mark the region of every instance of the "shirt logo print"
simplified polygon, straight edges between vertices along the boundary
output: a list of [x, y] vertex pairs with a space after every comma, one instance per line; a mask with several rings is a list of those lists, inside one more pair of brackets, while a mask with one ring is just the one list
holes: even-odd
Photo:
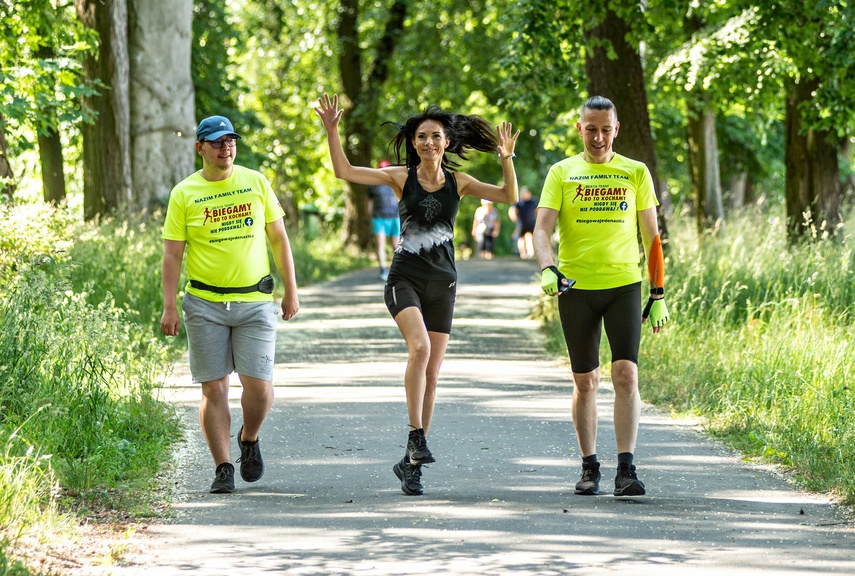
[[425, 216], [426, 220], [431, 221], [440, 213], [442, 207], [441, 202], [432, 196], [429, 196], [419, 203], [419, 205], [425, 208]]

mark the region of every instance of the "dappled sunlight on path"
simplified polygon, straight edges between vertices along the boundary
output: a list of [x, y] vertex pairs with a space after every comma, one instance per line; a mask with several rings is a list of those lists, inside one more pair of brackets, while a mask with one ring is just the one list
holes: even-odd
[[[648, 407], [644, 409], [636, 459], [648, 496], [618, 499], [610, 495], [616, 461], [611, 413], [613, 393], [607, 384], [601, 389], [599, 454], [604, 466], [601, 497], [573, 496], [579, 461], [570, 416], [572, 386], [566, 361], [544, 356], [542, 337], [527, 316], [538, 291], [533, 262], [499, 260], [491, 262], [462, 262], [454, 329], [442, 372], [430, 445], [439, 462], [423, 467], [424, 497], [405, 497], [390, 467], [404, 452], [406, 416], [402, 379], [407, 350], [382, 301], [382, 287], [373, 270], [353, 273], [328, 284], [303, 290], [299, 317], [280, 326], [276, 372], [276, 402], [261, 435], [267, 469], [261, 481], [248, 485], [238, 478], [236, 494], [209, 495], [212, 467], [197, 421], [198, 389], [190, 385], [185, 368], [178, 366], [168, 396], [180, 404], [187, 419], [188, 438], [178, 456], [175, 520], [151, 527], [131, 565], [110, 569], [115, 575], [256, 574], [488, 574], [779, 575], [855, 574], [855, 535], [849, 519], [822, 497], [799, 492], [773, 471], [745, 463], [738, 456], [701, 436], [693, 422], [674, 420]], [[233, 383], [233, 434], [240, 427], [237, 379]]]

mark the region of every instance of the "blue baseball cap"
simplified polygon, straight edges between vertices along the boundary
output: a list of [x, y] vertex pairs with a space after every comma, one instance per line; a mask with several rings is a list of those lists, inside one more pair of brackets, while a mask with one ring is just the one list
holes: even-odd
[[208, 141], [217, 140], [223, 136], [230, 135], [236, 138], [241, 138], [234, 130], [232, 123], [225, 116], [212, 116], [202, 120], [197, 127], [196, 136], [197, 141]]

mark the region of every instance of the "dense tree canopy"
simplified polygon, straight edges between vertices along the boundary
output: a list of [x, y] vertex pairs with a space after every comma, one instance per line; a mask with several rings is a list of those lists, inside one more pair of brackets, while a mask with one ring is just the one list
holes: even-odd
[[82, 74], [82, 58], [97, 51], [98, 36], [83, 26], [76, 17], [73, 5], [66, 3], [60, 5], [50, 0], [26, 0], [21, 2], [0, 2], [0, 19], [3, 23], [0, 32], [0, 100], [4, 117], [13, 125], [27, 124], [37, 132], [44, 132], [79, 120], [90, 121], [94, 119], [90, 110], [81, 105], [80, 96], [94, 93], [100, 85], [98, 81], [87, 81]]
[[[608, 78], [590, 68], [598, 49], [604, 62], [620, 73], [628, 69], [616, 43], [624, 42], [639, 57], [648, 122], [645, 127], [656, 148], [649, 163], [657, 165], [663, 198], [720, 220], [721, 208], [708, 212], [708, 191], [718, 186], [728, 207], [762, 198], [784, 206], [798, 236], [797, 218], [834, 223], [847, 205], [839, 173], [852, 173], [851, 159], [837, 155], [851, 139], [855, 122], [853, 6], [846, 0], [824, 0], [809, 5], [794, 1], [753, 3], [741, 0], [650, 0], [640, 12], [638, 2], [615, 0], [594, 5], [558, 0], [440, 0], [427, 4], [403, 0], [318, 2], [314, 0], [196, 0], [193, 4], [192, 69], [196, 120], [211, 114], [229, 115], [242, 132], [241, 161], [268, 173], [292, 221], [307, 204], [315, 204], [332, 224], [343, 226], [347, 243], [366, 244], [364, 192], [331, 177], [323, 131], [311, 107], [324, 92], [341, 94], [346, 111], [342, 126], [348, 152], [354, 162], [373, 163], [388, 155], [386, 145], [393, 134], [383, 121], [400, 120], [430, 104], [483, 116], [493, 124], [508, 119], [523, 130], [516, 152], [520, 183], [538, 190], [549, 164], [580, 149], [574, 125], [581, 101]], [[76, 18], [73, 6], [61, 0], [0, 2], [3, 13], [0, 119], [9, 144], [7, 177], [13, 173], [17, 156], [36, 145], [36, 135], [75, 135], [88, 123], [100, 121], [84, 103], [110, 79], [83, 75], [83, 62], [105, 44]], [[494, 158], [478, 154], [465, 168], [482, 179], [497, 179], [500, 173]], [[62, 138], [64, 161], [79, 164], [79, 140]], [[610, 13], [628, 26], [616, 36]], [[621, 122], [644, 115], [636, 110]], [[17, 179], [38, 175], [22, 172]]]
[[[85, 79], [82, 61], [97, 50], [98, 36], [83, 26], [76, 17], [74, 6], [69, 3], [59, 4], [50, 0], [26, 0], [21, 2], [0, 2], [0, 65], [0, 128], [4, 133], [0, 135], [0, 189], [14, 186], [15, 180], [12, 165], [20, 154], [37, 147], [46, 166], [42, 166], [46, 200], [60, 200], [66, 195], [62, 172], [62, 153], [59, 135], [62, 129], [95, 119], [93, 111], [83, 103], [83, 98], [97, 93], [103, 86], [98, 79]], [[48, 179], [47, 172], [55, 177]]]
[[[794, 237], [801, 237], [810, 227], [825, 222], [831, 229], [840, 220], [841, 194], [837, 158], [843, 140], [850, 136], [855, 125], [852, 74], [855, 59], [852, 3], [837, 1], [809, 3], [783, 2], [756, 4], [745, 2], [716, 2], [707, 11], [692, 5], [689, 12], [696, 30], [682, 46], [668, 49], [656, 72], [654, 80], [662, 90], [682, 94], [690, 108], [701, 96], [723, 117], [718, 130], [729, 129], [725, 136], [722, 156], [733, 161], [722, 163], [730, 169], [752, 174], [755, 180], [767, 175], [783, 161], [769, 153], [782, 149], [776, 142], [785, 131], [786, 195], [787, 214]], [[771, 137], [773, 146], [765, 148]], [[732, 129], [740, 125], [740, 134]]]

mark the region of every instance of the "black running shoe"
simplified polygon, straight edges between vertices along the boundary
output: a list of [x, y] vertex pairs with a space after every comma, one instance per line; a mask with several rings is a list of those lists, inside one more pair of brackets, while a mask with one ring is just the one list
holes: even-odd
[[436, 462], [427, 446], [423, 428], [422, 429], [410, 430], [408, 437], [407, 450], [411, 463], [416, 465]]
[[423, 495], [423, 487], [421, 483], [421, 465], [415, 465], [406, 461], [406, 456], [392, 467], [394, 472], [401, 482], [401, 488], [404, 493], [408, 495]]
[[210, 491], [212, 493], [230, 493], [235, 490], [234, 477], [234, 466], [229, 463], [224, 463], [219, 465], [216, 469], [214, 482], [212, 483]]
[[597, 462], [592, 464], [583, 464], [583, 469], [580, 479], [575, 486], [575, 495], [595, 495], [599, 494], [599, 483], [601, 476], [599, 469], [601, 464]]
[[237, 439], [241, 455], [237, 462], [240, 462], [240, 473], [243, 480], [247, 482], [254, 482], [260, 479], [264, 472], [264, 465], [260, 450], [259, 441], [251, 442], [245, 442], [241, 441], [243, 426], [241, 426]]
[[637, 468], [633, 465], [620, 464], [615, 479], [615, 487], [614, 496], [639, 496], [646, 494], [644, 484], [638, 478], [635, 471]]

